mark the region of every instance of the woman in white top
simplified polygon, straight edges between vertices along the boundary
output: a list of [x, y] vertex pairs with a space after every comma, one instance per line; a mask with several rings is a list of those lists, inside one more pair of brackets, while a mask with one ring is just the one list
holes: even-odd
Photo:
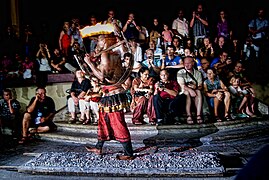
[[49, 50], [46, 44], [44, 43], [40, 43], [39, 46], [40, 47], [36, 55], [37, 61], [37, 63], [39, 67], [37, 73], [36, 79], [36, 83], [38, 87], [45, 87], [47, 83], [48, 79], [48, 74], [51, 73], [51, 69], [50, 62], [49, 63], [51, 56]]
[[136, 73], [135, 77], [138, 77], [138, 72], [142, 66], [141, 63], [143, 59], [142, 49], [138, 44], [135, 39], [132, 39], [129, 41], [131, 49], [131, 53], [133, 54], [134, 58], [134, 62], [132, 71], [135, 75]]

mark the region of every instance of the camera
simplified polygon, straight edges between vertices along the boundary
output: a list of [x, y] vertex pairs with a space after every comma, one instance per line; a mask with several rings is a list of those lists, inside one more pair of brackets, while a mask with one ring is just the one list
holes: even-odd
[[161, 81], [159, 83], [159, 88], [165, 88], [165, 83]]

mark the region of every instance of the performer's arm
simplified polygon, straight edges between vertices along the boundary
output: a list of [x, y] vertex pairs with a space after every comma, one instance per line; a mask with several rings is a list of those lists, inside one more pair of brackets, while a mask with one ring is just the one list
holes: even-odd
[[93, 64], [91, 60], [91, 56], [88, 54], [86, 54], [84, 60], [90, 68], [95, 76], [99, 79], [99, 80], [104, 81], [104, 76], [100, 69], [99, 69]]

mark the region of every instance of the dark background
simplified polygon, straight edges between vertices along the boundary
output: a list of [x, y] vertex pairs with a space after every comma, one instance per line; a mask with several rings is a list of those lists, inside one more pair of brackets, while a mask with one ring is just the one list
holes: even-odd
[[[192, 10], [196, 9], [197, 2], [202, 2], [204, 5], [204, 9], [208, 15], [211, 27], [214, 27], [218, 16], [218, 12], [222, 7], [226, 10], [233, 25], [234, 32], [241, 38], [245, 37], [248, 23], [256, 14], [258, 7], [262, 6], [267, 10], [267, 0], [253, 0], [249, 2], [245, 1], [227, 0], [206, 0], [202, 1], [194, 0], [168, 0], [164, 1], [130, 0], [64, 0], [19, 0], [19, 7], [20, 25], [21, 29], [26, 24], [30, 24], [33, 28], [34, 32], [38, 32], [45, 26], [51, 37], [56, 42], [57, 40], [64, 21], [68, 21], [72, 18], [78, 18], [81, 20], [81, 24], [88, 24], [89, 15], [95, 14], [100, 22], [107, 17], [107, 12], [109, 8], [115, 9], [116, 17], [125, 23], [129, 12], [134, 12], [136, 15], [136, 19], [147, 27], [152, 24], [154, 17], [158, 17], [161, 21], [166, 21], [172, 25], [172, 22], [177, 16], [178, 9], [181, 7], [185, 9], [185, 16], [189, 21], [192, 14]], [[2, 0], [1, 2], [0, 27], [2, 31], [10, 22], [10, 13], [9, 0]]]
[[[64, 21], [69, 21], [73, 18], [78, 18], [81, 20], [81, 24], [86, 25], [88, 24], [90, 15], [95, 14], [99, 21], [106, 19], [107, 15], [107, 11], [111, 8], [115, 10], [118, 19], [125, 23], [128, 17], [128, 12], [134, 12], [137, 20], [139, 20], [145, 27], [149, 28], [152, 23], [154, 17], [158, 17], [160, 22], [165, 21], [171, 26], [173, 21], [177, 16], [179, 7], [185, 9], [185, 16], [189, 21], [192, 15], [192, 11], [196, 9], [197, 3], [202, 2], [204, 6], [204, 9], [208, 16], [211, 29], [216, 27], [216, 21], [219, 16], [218, 13], [221, 8], [225, 9], [233, 26], [233, 31], [240, 40], [244, 41], [247, 35], [248, 24], [256, 15], [259, 7], [264, 7], [266, 14], [266, 18], [269, 19], [269, 11], [268, 0], [252, 0], [248, 1], [230, 0], [167, 0], [165, 1], [139, 0], [60, 0], [18, 0], [19, 6], [19, 16], [21, 35], [25, 25], [29, 23], [36, 37], [41, 37], [39, 34], [45, 31], [49, 40], [48, 44], [50, 49], [58, 47], [58, 39]], [[0, 56], [5, 50], [1, 45], [3, 41], [3, 33], [7, 26], [11, 24], [10, 7], [10, 0], [0, 0]], [[268, 73], [266, 70], [269, 66], [266, 60], [267, 65], [261, 67], [263, 70], [255, 68], [250, 68], [256, 73], [250, 73], [249, 75], [253, 81], [262, 81], [261, 84], [266, 84], [268, 80]], [[34, 43], [38, 44], [41, 42], [37, 39]], [[266, 59], [268, 59], [268, 53], [266, 53]]]

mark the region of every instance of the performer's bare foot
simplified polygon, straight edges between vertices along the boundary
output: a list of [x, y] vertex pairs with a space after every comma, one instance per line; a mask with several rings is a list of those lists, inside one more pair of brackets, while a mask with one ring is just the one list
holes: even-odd
[[87, 151], [94, 153], [98, 155], [102, 154], [102, 150], [100, 149], [98, 149], [94, 147], [89, 147], [87, 146], [85, 147]]
[[135, 156], [119, 155], [118, 155], [115, 157], [119, 160], [131, 160], [135, 159]]

